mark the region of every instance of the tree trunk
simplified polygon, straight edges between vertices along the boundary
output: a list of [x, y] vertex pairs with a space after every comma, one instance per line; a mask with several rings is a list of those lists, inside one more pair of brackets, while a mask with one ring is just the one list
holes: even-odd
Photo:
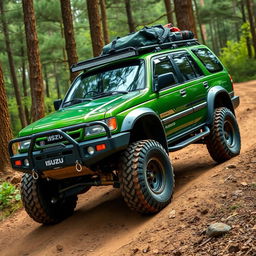
[[45, 83], [46, 91], [46, 95], [49, 99], [50, 97], [49, 81], [47, 71], [47, 64], [43, 65], [43, 71]]
[[254, 50], [254, 57], [256, 60], [256, 34], [254, 20], [252, 8], [253, 6], [252, 0], [246, 0], [246, 2], [248, 13], [249, 20], [252, 37], [252, 39]]
[[44, 93], [42, 73], [37, 35], [36, 28], [36, 24], [35, 17], [34, 13], [33, 0], [22, 0], [22, 2], [24, 17], [25, 30], [26, 34], [27, 48], [28, 48], [27, 52], [29, 64], [29, 74], [31, 91], [32, 103], [32, 119], [33, 121], [37, 120], [41, 118], [45, 115], [44, 98]]
[[[23, 38], [21, 34], [22, 41], [21, 50], [22, 66], [22, 84], [23, 92], [23, 96], [27, 98], [28, 95], [27, 90], [27, 85], [26, 80], [27, 82], [26, 75], [26, 71], [25, 54], [23, 42]], [[27, 124], [31, 123], [30, 122], [30, 115], [28, 110], [27, 101], [25, 100], [24, 104], [26, 120]]]
[[[250, 42], [250, 40], [249, 36], [246, 37], [246, 41], [248, 56], [250, 58], [252, 58], [252, 50]], [[245, 10], [244, 2], [242, 0], [241, 4], [241, 8], [243, 23], [246, 23], [247, 21], [246, 17]]]
[[212, 43], [212, 47], [214, 52], [217, 52], [217, 46], [216, 39], [214, 34], [212, 21], [210, 21], [209, 26], [210, 30], [210, 34]]
[[14, 88], [15, 96], [18, 108], [19, 116], [21, 122], [21, 126], [24, 127], [27, 125], [24, 109], [22, 104], [21, 99], [20, 91], [16, 74], [12, 52], [11, 46], [10, 45], [10, 41], [8, 31], [8, 27], [5, 19], [5, 15], [4, 10], [3, 1], [0, 1], [1, 23], [2, 22], [3, 29], [5, 41], [9, 64], [12, 81]]
[[201, 39], [204, 45], [205, 43], [206, 45], [204, 30], [203, 25], [202, 25], [198, 9], [198, 6], [196, 0], [194, 0], [194, 4], [196, 13], [197, 20], [199, 27], [200, 31]]
[[105, 0], [100, 0], [100, 4], [101, 12], [102, 22], [103, 32], [104, 40], [105, 44], [108, 44], [110, 42], [109, 37], [108, 28], [107, 21], [106, 4]]
[[56, 68], [56, 64], [54, 62], [54, 70], [55, 82], [56, 86], [57, 94], [58, 99], [61, 99], [60, 86], [58, 73]]
[[90, 26], [90, 31], [92, 43], [93, 53], [94, 56], [99, 56], [101, 52], [104, 45], [102, 35], [102, 31], [100, 18], [98, 1], [94, 0], [87, 0], [87, 8]]
[[166, 10], [167, 18], [168, 23], [174, 24], [173, 23], [173, 14], [171, 4], [171, 0], [164, 0]]
[[197, 34], [195, 20], [192, 5], [192, 0], [174, 0], [175, 7], [175, 11], [178, 27], [182, 30], [189, 30], [193, 32], [194, 34], [196, 38], [197, 36]]
[[1, 101], [0, 108], [0, 114], [1, 112], [0, 119], [0, 132], [1, 130], [0, 137], [0, 165], [1, 171], [6, 172], [7, 172], [10, 167], [9, 157], [8, 150], [8, 143], [12, 137], [12, 133], [10, 123], [10, 118], [8, 109], [7, 98], [5, 89], [4, 84], [2, 70], [1, 65], [0, 67], [0, 103]]
[[125, 0], [125, 5], [127, 17], [128, 22], [129, 30], [130, 33], [135, 32], [136, 28], [135, 30], [135, 25], [132, 13], [132, 10], [130, 0]]
[[[71, 7], [70, 2], [70, 0], [60, 0], [61, 5], [62, 17], [64, 28], [65, 41], [66, 45], [66, 50], [68, 58], [69, 67], [70, 67], [78, 62], [78, 60], [76, 48], [76, 44], [75, 40], [73, 24]], [[78, 74], [79, 73], [74, 73], [70, 71], [70, 81], [72, 82], [74, 79]]]

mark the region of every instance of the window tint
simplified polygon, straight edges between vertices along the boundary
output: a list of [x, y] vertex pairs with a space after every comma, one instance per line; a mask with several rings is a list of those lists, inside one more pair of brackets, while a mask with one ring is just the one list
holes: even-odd
[[[173, 73], [175, 76], [175, 71], [172, 64], [168, 58], [163, 58], [165, 59], [155, 59], [154, 62], [154, 77], [164, 74], [169, 73]], [[176, 84], [176, 82], [172, 81], [169, 82], [171, 83], [167, 86], [170, 86]]]
[[178, 54], [174, 54], [172, 57], [175, 63], [179, 68], [182, 74], [184, 80], [189, 80], [194, 79], [203, 74], [193, 61], [191, 57], [186, 53], [176, 53]]
[[223, 68], [221, 64], [217, 58], [212, 52], [207, 49], [203, 48], [204, 49], [196, 49], [192, 50], [201, 61], [210, 73], [215, 73], [219, 71], [223, 70]]

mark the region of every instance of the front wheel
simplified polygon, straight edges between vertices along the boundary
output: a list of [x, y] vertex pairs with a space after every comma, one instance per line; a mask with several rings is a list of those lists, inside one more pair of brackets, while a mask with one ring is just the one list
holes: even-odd
[[141, 213], [156, 213], [166, 206], [171, 200], [174, 187], [174, 178], [173, 169], [169, 157], [164, 149], [159, 142], [152, 140], [143, 140], [131, 144], [121, 156], [119, 175], [120, 175], [121, 191], [125, 201], [131, 209]]
[[58, 198], [58, 185], [56, 181], [49, 181], [46, 179], [42, 179], [40, 178], [36, 180], [30, 174], [24, 174], [22, 178], [21, 185], [21, 196], [24, 207], [29, 216], [37, 222], [44, 224], [54, 224], [59, 222], [72, 215], [76, 206], [77, 196], [72, 196], [64, 198]]
[[207, 138], [206, 143], [208, 151], [211, 156], [216, 162], [221, 163], [232, 158], [240, 153], [241, 145], [241, 141], [239, 129], [238, 124], [234, 115], [228, 108], [224, 107], [220, 107], [215, 110], [214, 114], [214, 118], [210, 133]]

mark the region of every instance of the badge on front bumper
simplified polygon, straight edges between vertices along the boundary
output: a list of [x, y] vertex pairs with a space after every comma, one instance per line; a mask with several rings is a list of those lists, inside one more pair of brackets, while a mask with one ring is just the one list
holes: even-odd
[[60, 164], [64, 163], [64, 159], [62, 156], [61, 158], [57, 158], [49, 160], [47, 160], [46, 159], [45, 164], [47, 167], [52, 166], [60, 165]]

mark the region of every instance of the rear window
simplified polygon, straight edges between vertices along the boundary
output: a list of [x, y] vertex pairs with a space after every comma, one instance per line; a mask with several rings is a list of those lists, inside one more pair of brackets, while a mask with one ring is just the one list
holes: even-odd
[[209, 72], [214, 73], [218, 72], [223, 70], [223, 67], [220, 62], [214, 54], [210, 51], [207, 49], [204, 48], [200, 49], [194, 49], [192, 50], [195, 55], [199, 58]]

